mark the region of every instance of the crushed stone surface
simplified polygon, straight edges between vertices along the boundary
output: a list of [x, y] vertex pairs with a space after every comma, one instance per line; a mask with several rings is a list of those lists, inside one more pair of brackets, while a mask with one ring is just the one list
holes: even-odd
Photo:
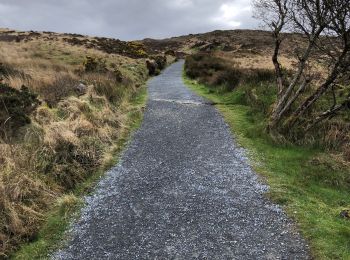
[[233, 138], [229, 128], [217, 110], [207, 101], [193, 93], [184, 85], [182, 78], [183, 60], [167, 68], [164, 73], [148, 82], [149, 98], [142, 126], [134, 135], [119, 164], [112, 169], [101, 179], [94, 193], [86, 198], [86, 205], [82, 210], [80, 218], [72, 224], [67, 245], [53, 255], [51, 259], [221, 259], [309, 259], [308, 247], [282, 209], [268, 200], [263, 194], [269, 189], [258, 177], [250, 166], [244, 150], [238, 146]]

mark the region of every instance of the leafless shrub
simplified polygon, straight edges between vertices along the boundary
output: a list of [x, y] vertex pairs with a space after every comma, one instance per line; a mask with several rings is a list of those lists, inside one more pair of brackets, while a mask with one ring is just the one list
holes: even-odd
[[[350, 86], [349, 79], [350, 57], [350, 6], [347, 0], [263, 0], [256, 0], [255, 5], [257, 14], [272, 31], [275, 42], [275, 50], [272, 58], [277, 78], [277, 100], [270, 118], [269, 130], [274, 133], [280, 129], [289, 132], [296, 126], [307, 131], [322, 121], [335, 116], [341, 111], [350, 107]], [[307, 45], [296, 49], [295, 56], [298, 62], [293, 74], [288, 78], [284, 74], [279, 60], [280, 56], [280, 46], [283, 39], [282, 34], [284, 30], [300, 33], [307, 40]], [[329, 93], [334, 96], [334, 102], [329, 108], [315, 105]], [[337, 84], [347, 85], [347, 95], [343, 98], [339, 97], [332, 91]], [[323, 72], [321, 78], [318, 74], [319, 70], [312, 65], [316, 61], [322, 68]]]

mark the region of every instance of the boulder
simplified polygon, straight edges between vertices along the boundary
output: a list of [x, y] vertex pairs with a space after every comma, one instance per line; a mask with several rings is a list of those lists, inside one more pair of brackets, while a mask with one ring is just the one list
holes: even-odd
[[158, 69], [158, 65], [156, 61], [152, 60], [146, 60], [146, 65], [149, 72], [150, 77], [151, 76], [156, 75]]
[[340, 214], [340, 217], [346, 219], [350, 219], [350, 210], [342, 210]]
[[86, 94], [87, 92], [88, 87], [85, 84], [81, 83], [79, 84], [74, 88], [78, 96], [81, 96]]

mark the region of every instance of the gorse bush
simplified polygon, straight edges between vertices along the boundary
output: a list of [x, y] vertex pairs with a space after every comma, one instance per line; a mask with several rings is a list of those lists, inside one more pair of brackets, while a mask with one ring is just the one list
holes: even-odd
[[85, 72], [106, 72], [108, 71], [107, 67], [106, 62], [107, 61], [102, 58], [99, 58], [90, 56], [86, 56], [86, 60], [84, 62], [84, 68]]
[[0, 121], [1, 129], [0, 136], [3, 138], [9, 135], [14, 134], [17, 129], [31, 122], [29, 116], [35, 109], [40, 102], [37, 98], [37, 95], [30, 92], [28, 88], [24, 86], [22, 86], [21, 90], [14, 89], [6, 84], [0, 83]]
[[131, 56], [137, 58], [143, 58], [147, 57], [148, 54], [147, 53], [146, 48], [143, 43], [134, 41], [130, 41], [132, 42], [128, 42], [126, 45], [127, 48], [125, 50], [128, 54], [129, 52]]

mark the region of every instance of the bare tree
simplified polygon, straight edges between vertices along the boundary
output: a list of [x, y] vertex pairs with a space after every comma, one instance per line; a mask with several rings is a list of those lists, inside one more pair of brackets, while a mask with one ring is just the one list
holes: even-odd
[[275, 68], [277, 83], [278, 95], [279, 99], [284, 91], [283, 76], [281, 65], [278, 59], [280, 50], [280, 47], [283, 40], [281, 33], [287, 23], [287, 18], [288, 10], [287, 6], [288, 0], [272, 0], [270, 1], [255, 1], [255, 5], [258, 12], [256, 12], [256, 16], [264, 21], [272, 31], [273, 32], [274, 42], [275, 45], [272, 60]]
[[[350, 5], [348, 0], [255, 0], [255, 7], [256, 13], [272, 30], [275, 41], [275, 47], [272, 59], [275, 69], [277, 81], [277, 99], [270, 118], [269, 129], [274, 131], [283, 125], [285, 129], [290, 129], [299, 122], [304, 122], [306, 131], [317, 123], [334, 115], [341, 110], [348, 107], [349, 95], [338, 102], [334, 90], [335, 85], [347, 82], [350, 68]], [[282, 34], [284, 30], [298, 33], [306, 40], [306, 45], [300, 47], [296, 53], [297, 65], [291, 77], [287, 78], [282, 72], [279, 60], [281, 43], [283, 39]], [[310, 112], [316, 102], [330, 90], [333, 96], [333, 106], [325, 111], [319, 111], [317, 115], [313, 114], [306, 120], [301, 118]], [[321, 77], [318, 70], [312, 67], [312, 63], [318, 63], [322, 68], [323, 72]]]

